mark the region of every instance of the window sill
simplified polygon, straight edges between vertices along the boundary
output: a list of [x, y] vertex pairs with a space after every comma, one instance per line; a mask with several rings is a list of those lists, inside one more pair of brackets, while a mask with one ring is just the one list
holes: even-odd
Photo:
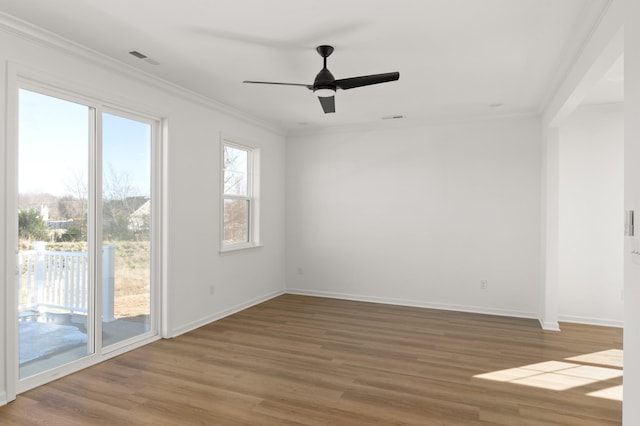
[[221, 248], [219, 252], [221, 256], [233, 254], [243, 252], [249, 250], [258, 249], [264, 247], [260, 244], [244, 244], [246, 245], [241, 245]]

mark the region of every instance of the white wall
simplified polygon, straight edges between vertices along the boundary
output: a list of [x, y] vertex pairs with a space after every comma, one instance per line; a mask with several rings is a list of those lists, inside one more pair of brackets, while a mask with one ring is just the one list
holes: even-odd
[[[416, 127], [396, 127], [377, 130], [290, 136], [287, 143], [287, 283], [289, 291], [394, 303], [513, 315], [537, 318], [539, 297], [540, 131], [538, 118], [527, 117]], [[488, 280], [488, 290], [480, 289], [480, 280]]]
[[623, 235], [621, 231], [623, 227], [624, 177], [624, 112], [622, 103], [582, 107], [572, 114], [563, 124], [560, 130], [559, 159], [559, 264], [558, 307], [560, 320], [604, 325], [623, 326]]
[[[198, 326], [245, 306], [280, 293], [284, 288], [285, 246], [284, 180], [285, 142], [282, 134], [232, 111], [227, 112], [214, 104], [126, 68], [121, 67], [77, 48], [67, 51], [65, 43], [51, 39], [51, 44], [35, 41], [27, 34], [16, 35], [9, 28], [15, 25], [0, 22], [0, 119], [1, 139], [0, 162], [0, 183], [3, 189], [0, 195], [0, 232], [3, 248], [8, 234], [14, 232], [15, 224], [7, 220], [7, 213], [16, 207], [4, 188], [7, 181], [6, 171], [13, 168], [13, 159], [5, 156], [5, 149], [13, 142], [6, 139], [7, 119], [5, 87], [15, 90], [11, 83], [14, 73], [31, 76], [48, 84], [53, 84], [119, 105], [167, 119], [169, 132], [168, 148], [166, 153], [168, 193], [168, 227], [166, 235], [168, 303], [167, 334], [171, 336]], [[219, 154], [220, 131], [261, 147], [262, 163], [262, 248], [226, 256], [219, 256]], [[5, 318], [14, 314], [5, 310], [3, 301], [0, 329], [0, 363], [4, 364], [4, 353], [11, 348], [4, 345]], [[5, 264], [3, 255], [0, 265], [4, 289], [12, 285], [13, 264]], [[5, 387], [5, 371], [0, 369], [0, 398]], [[215, 295], [209, 295], [209, 285], [215, 285]], [[36, 38], [41, 37], [37, 30], [30, 30]]]
[[[182, 333], [214, 320], [224, 314], [252, 304], [262, 299], [283, 292], [285, 285], [284, 269], [285, 261], [285, 206], [284, 202], [285, 152], [284, 139], [227, 117], [212, 114], [211, 110], [194, 108], [187, 104], [179, 106], [170, 113], [169, 182], [169, 251], [168, 260], [170, 289], [168, 294], [172, 334]], [[235, 142], [246, 142], [261, 148], [261, 238], [264, 247], [223, 255], [219, 255], [219, 218], [220, 158], [219, 131], [234, 138]], [[209, 295], [209, 285], [215, 285], [215, 295]]]
[[[640, 2], [630, 0], [626, 1], [625, 27], [625, 50], [630, 53], [625, 57], [625, 209], [632, 209], [640, 216], [640, 169], [639, 165], [640, 155], [640, 113], [640, 55], [635, 54], [640, 50]], [[637, 255], [630, 254], [632, 250], [640, 250], [640, 225], [636, 221], [636, 238], [625, 238], [625, 289], [624, 368], [624, 389], [623, 424], [627, 426], [640, 425], [640, 420], [640, 355], [640, 262]]]

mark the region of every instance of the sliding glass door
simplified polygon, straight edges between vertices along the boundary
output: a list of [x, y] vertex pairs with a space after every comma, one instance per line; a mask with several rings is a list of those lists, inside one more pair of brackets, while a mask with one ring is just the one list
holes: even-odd
[[153, 193], [153, 156], [156, 121], [51, 94], [22, 88], [18, 94], [18, 246], [17, 305], [19, 380], [29, 379], [62, 368], [72, 369], [74, 363], [89, 357], [96, 357], [157, 334], [154, 304], [157, 292], [153, 285], [155, 204]]
[[91, 275], [92, 246], [89, 242], [88, 224], [90, 188], [88, 164], [89, 150], [93, 142], [89, 128], [96, 111], [87, 106], [21, 89], [19, 93], [18, 232], [19, 241], [18, 260], [20, 271], [18, 287], [18, 317], [19, 377], [22, 379], [85, 357], [94, 352], [92, 327], [88, 320], [93, 314]]
[[105, 112], [102, 116], [102, 177], [103, 280], [102, 341], [103, 346], [114, 345], [150, 331], [151, 325], [151, 229], [152, 217], [151, 180], [151, 153], [152, 127], [151, 123]]

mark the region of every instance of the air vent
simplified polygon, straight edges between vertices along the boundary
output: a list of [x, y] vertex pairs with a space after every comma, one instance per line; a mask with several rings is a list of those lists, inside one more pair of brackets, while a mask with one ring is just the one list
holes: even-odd
[[128, 53], [137, 58], [143, 60], [148, 63], [154, 65], [159, 65], [159, 62], [156, 61], [150, 58], [146, 55], [136, 50], [132, 50], [128, 52]]
[[146, 59], [147, 57], [147, 56], [138, 51], [134, 50], [130, 51], [129, 50], [129, 55], [130, 54], [140, 59]]
[[392, 115], [390, 116], [386, 116], [382, 117], [382, 120], [386, 120], [401, 119], [405, 117], [402, 115]]

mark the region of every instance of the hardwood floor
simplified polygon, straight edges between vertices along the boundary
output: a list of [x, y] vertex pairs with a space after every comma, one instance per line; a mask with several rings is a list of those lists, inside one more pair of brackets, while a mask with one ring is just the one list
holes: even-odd
[[[586, 358], [566, 359], [622, 347], [622, 329], [562, 323], [562, 332], [544, 332], [534, 320], [519, 319], [290, 295], [284, 295], [174, 339], [157, 342], [18, 396], [17, 400], [0, 409], [0, 425], [72, 425], [386, 425], [621, 425], [621, 402], [586, 395], [622, 384], [621, 370], [610, 363], [620, 351], [613, 351]], [[473, 377], [499, 371], [492, 376]]]

